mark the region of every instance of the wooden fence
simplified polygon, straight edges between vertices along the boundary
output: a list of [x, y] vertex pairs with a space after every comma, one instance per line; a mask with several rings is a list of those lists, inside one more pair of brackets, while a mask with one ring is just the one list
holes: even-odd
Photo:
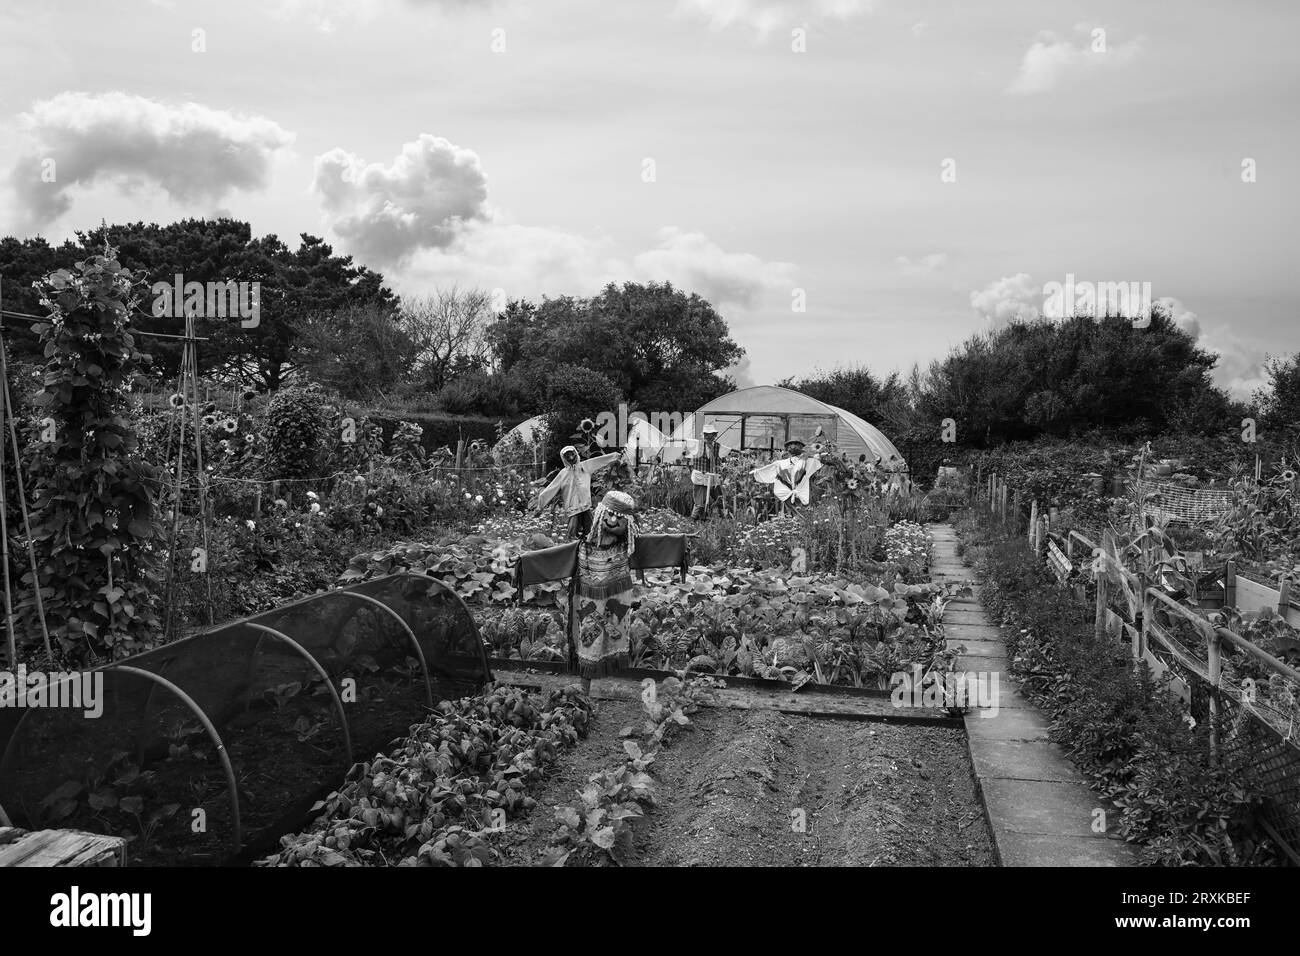
[[[1069, 587], [1084, 601], [1087, 583], [1094, 585], [1094, 625], [1096, 634], [1128, 645], [1135, 663], [1144, 663], [1156, 679], [1168, 678], [1167, 688], [1191, 710], [1194, 700], [1203, 700], [1208, 719], [1211, 753], [1220, 758], [1228, 750], [1250, 747], [1249, 757], [1274, 805], [1263, 824], [1292, 863], [1300, 865], [1300, 744], [1294, 737], [1294, 715], [1282, 712], [1258, 694], [1256, 681], [1226, 679], [1223, 666], [1226, 647], [1242, 652], [1270, 675], [1280, 675], [1300, 691], [1300, 671], [1174, 598], [1154, 580], [1145, 580], [1077, 530], [1054, 527], [1055, 509], [1043, 514], [1037, 501], [1030, 501], [1025, 533], [1029, 547], [1043, 559], [1062, 587]], [[1230, 560], [1215, 583], [1215, 592], [1198, 600], [1200, 611], [1233, 608], [1245, 612], [1273, 609], [1293, 627], [1300, 627], [1300, 609], [1292, 603], [1293, 584], [1285, 577], [1277, 590], [1239, 576]], [[995, 473], [978, 485], [976, 504], [1019, 531], [1025, 518], [1020, 492]], [[1194, 646], [1180, 636], [1175, 621], [1182, 622], [1197, 636]], [[1112, 605], [1119, 598], [1126, 602], [1121, 614]], [[1254, 725], [1243, 734], [1244, 720]]]

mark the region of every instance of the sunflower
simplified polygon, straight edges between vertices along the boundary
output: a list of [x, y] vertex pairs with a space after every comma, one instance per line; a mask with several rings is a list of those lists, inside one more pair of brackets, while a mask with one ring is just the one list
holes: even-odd
[[210, 428], [216, 426], [216, 417], [210, 414], [203, 416], [202, 421], [203, 425]]
[[172, 408], [182, 408], [185, 404], [185, 397], [178, 393], [173, 393], [169, 398], [169, 403]]
[[236, 420], [232, 418], [227, 418], [222, 423], [222, 427], [225, 432], [234, 434], [238, 428], [238, 424]]

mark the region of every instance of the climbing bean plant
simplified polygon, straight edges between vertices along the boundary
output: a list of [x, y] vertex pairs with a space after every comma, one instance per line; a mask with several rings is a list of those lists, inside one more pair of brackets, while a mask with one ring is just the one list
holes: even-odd
[[[38, 419], [28, 465], [33, 496], [32, 531], [46, 616], [56, 650], [67, 663], [83, 664], [132, 654], [158, 638], [158, 622], [152, 594], [158, 579], [164, 527], [156, 505], [164, 475], [139, 455], [139, 442], [127, 404], [129, 384], [149, 358], [137, 349], [129, 324], [136, 280], [107, 252], [54, 272], [36, 284], [49, 317], [34, 327], [43, 344], [45, 360], [40, 391], [34, 397]], [[37, 635], [32, 575], [25, 576], [26, 594], [20, 603], [26, 634]]]

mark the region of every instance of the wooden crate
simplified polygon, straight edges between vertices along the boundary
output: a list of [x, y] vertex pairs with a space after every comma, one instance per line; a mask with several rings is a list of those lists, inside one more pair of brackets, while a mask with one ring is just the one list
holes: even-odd
[[14, 827], [0, 827], [0, 867], [107, 867], [124, 866], [126, 861], [125, 840], [121, 838], [72, 830], [25, 831]]

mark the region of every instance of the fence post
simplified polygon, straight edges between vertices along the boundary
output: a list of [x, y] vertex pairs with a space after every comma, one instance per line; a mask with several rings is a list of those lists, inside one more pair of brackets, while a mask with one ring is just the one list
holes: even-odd
[[1221, 673], [1221, 641], [1216, 629], [1211, 626], [1210, 630], [1207, 657], [1207, 668], [1210, 685], [1208, 702], [1210, 729], [1209, 734], [1210, 751], [1212, 759], [1218, 759], [1218, 702]]
[[[1029, 524], [1028, 540], [1031, 548], [1037, 556], [1038, 550], [1038, 542], [1037, 538], [1038, 528], [1038, 503], [1036, 499], [1032, 501]], [[1019, 511], [1018, 506], [1016, 512], [1018, 517]]]
[[1284, 575], [1279, 582], [1279, 597], [1277, 609], [1279, 615], [1285, 620], [1290, 598], [1290, 590], [1291, 582], [1290, 577]]
[[1094, 623], [1094, 633], [1097, 638], [1103, 637], [1105, 633], [1105, 611], [1108, 599], [1107, 592], [1107, 580], [1102, 562], [1101, 549], [1095, 549], [1093, 553], [1093, 572], [1096, 589]]
[[1224, 582], [1225, 586], [1224, 605], [1225, 608], [1236, 608], [1236, 584], [1235, 563], [1231, 558], [1226, 562]]
[[1148, 634], [1154, 614], [1154, 604], [1147, 592], [1145, 585], [1146, 582], [1139, 577], [1139, 586], [1141, 586], [1142, 616], [1141, 627], [1136, 633], [1132, 648], [1135, 661], [1143, 659], [1145, 650], [1149, 645]]

